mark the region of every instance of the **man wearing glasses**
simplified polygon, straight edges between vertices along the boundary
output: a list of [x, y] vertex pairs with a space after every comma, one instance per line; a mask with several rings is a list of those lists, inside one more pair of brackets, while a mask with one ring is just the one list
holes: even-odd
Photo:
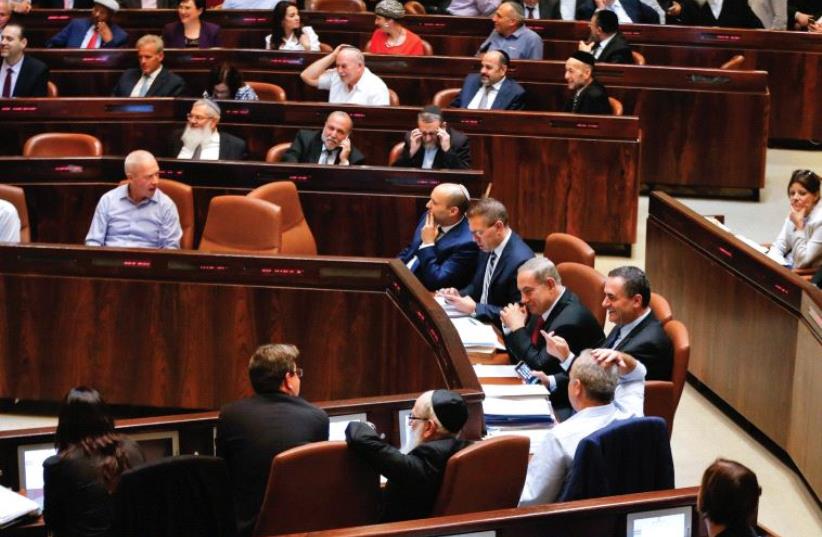
[[295, 364], [300, 352], [295, 346], [286, 344], [268, 344], [259, 347], [249, 361], [249, 377], [255, 393], [252, 397], [225, 405], [220, 412], [215, 443], [217, 455], [226, 460], [232, 484], [238, 521], [239, 535], [251, 535], [262, 502], [273, 458], [281, 452], [307, 443], [329, 440], [329, 418], [325, 412], [299, 397], [303, 370]]
[[459, 394], [446, 390], [426, 391], [417, 399], [408, 419], [412, 435], [411, 450], [406, 454], [382, 440], [371, 425], [363, 422], [350, 422], [345, 431], [348, 446], [367, 461], [375, 470], [387, 478], [381, 517], [383, 522], [429, 517], [438, 493], [448, 460], [454, 454], [466, 446], [467, 442], [456, 437], [468, 419], [467, 405]]
[[219, 105], [210, 99], [199, 99], [193, 104], [190, 112], [187, 116], [187, 124], [180, 136], [175, 137], [175, 144], [171, 154], [179, 159], [202, 160], [243, 160], [246, 156], [246, 144], [242, 139], [225, 132], [218, 131], [217, 126], [220, 120], [221, 112]]

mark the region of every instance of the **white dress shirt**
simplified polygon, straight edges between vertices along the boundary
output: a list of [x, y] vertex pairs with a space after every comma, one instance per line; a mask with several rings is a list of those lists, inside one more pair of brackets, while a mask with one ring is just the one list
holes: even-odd
[[[100, 33], [96, 31], [96, 25], [92, 24], [87, 31], [81, 43], [80, 48], [101, 48], [102, 44], [102, 37]], [[89, 47], [89, 41], [91, 41], [92, 35], [96, 33], [95, 40], [93, 45]]]
[[21, 223], [15, 206], [6, 200], [0, 200], [0, 242], [20, 243], [20, 231]]
[[614, 37], [617, 34], [613, 34], [605, 39], [599, 42], [593, 53], [594, 58], [598, 60], [603, 51]]
[[[491, 109], [494, 102], [502, 85], [506, 78], [504, 77], [496, 83], [492, 85], [486, 102], [486, 109]], [[481, 100], [486, 87], [487, 86], [481, 85], [475, 95], [469, 103], [467, 107], [469, 109], [478, 109]]]
[[354, 104], [369, 106], [386, 106], [390, 104], [387, 85], [377, 76], [373, 74], [368, 68], [364, 68], [364, 72], [353, 88], [349, 89], [348, 84], [341, 80], [336, 70], [329, 69], [319, 77], [318, 89], [329, 91], [329, 103]]

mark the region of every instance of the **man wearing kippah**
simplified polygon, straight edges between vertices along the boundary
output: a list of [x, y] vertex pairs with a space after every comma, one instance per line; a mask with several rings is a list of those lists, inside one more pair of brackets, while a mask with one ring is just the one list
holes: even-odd
[[449, 458], [468, 444], [456, 437], [468, 419], [467, 405], [459, 394], [441, 389], [423, 393], [416, 401], [409, 417], [412, 436], [412, 449], [407, 455], [385, 442], [369, 424], [361, 422], [351, 422], [346, 429], [346, 440], [349, 447], [365, 459], [378, 472], [388, 479], [380, 518], [383, 522], [429, 517], [435, 502]]
[[394, 166], [413, 167], [428, 169], [467, 169], [471, 167], [471, 155], [469, 142], [465, 134], [460, 131], [450, 128], [443, 119], [441, 109], [434, 105], [428, 105], [417, 115], [417, 128], [405, 134], [403, 150], [399, 158], [393, 164]]
[[593, 70], [595, 63], [594, 56], [589, 52], [579, 50], [574, 52], [566, 62], [565, 69], [565, 78], [569, 89], [573, 91], [573, 95], [567, 102], [563, 111], [582, 114], [596, 114], [607, 115], [612, 113], [605, 87], [595, 80], [593, 76]]
[[90, 18], [81, 18], [73, 19], [56, 35], [47, 41], [47, 48], [117, 48], [125, 46], [128, 38], [126, 32], [116, 24], [111, 23], [112, 16], [121, 8], [116, 0], [95, 0]]
[[244, 160], [246, 156], [246, 143], [241, 139], [228, 133], [219, 131], [217, 127], [221, 116], [221, 110], [217, 103], [209, 99], [200, 99], [195, 101], [187, 117], [188, 122], [185, 129], [180, 136], [175, 137], [171, 155], [179, 159], [202, 160]]

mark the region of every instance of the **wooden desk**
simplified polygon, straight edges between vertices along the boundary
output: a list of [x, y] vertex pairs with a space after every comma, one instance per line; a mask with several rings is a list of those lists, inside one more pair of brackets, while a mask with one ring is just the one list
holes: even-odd
[[822, 490], [822, 431], [818, 420], [822, 410], [822, 395], [818, 386], [822, 373], [822, 292], [668, 196], [655, 193], [651, 196], [647, 232], [646, 269], [655, 289], [675, 305], [676, 317], [687, 325], [691, 336], [689, 372], [771, 440], [791, 458], [812, 491], [818, 496]]

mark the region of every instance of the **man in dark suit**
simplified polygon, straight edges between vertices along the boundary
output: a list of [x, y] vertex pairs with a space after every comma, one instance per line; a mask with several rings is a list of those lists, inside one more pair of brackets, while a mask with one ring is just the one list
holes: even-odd
[[248, 368], [250, 380], [255, 393], [252, 397], [225, 405], [220, 411], [215, 442], [217, 455], [226, 460], [232, 485], [240, 536], [247, 536], [251, 534], [263, 499], [273, 458], [281, 452], [307, 443], [329, 440], [329, 419], [325, 412], [299, 397], [303, 371], [295, 364], [300, 351], [292, 345], [280, 344], [268, 344], [260, 347], [250, 359]]
[[298, 131], [290, 147], [285, 153], [282, 160], [284, 162], [323, 164], [334, 165], [362, 165], [366, 159], [361, 152], [351, 144], [349, 136], [353, 129], [353, 122], [347, 113], [340, 111], [333, 111], [327, 118], [323, 130], [319, 131], [302, 130]]
[[478, 257], [477, 268], [471, 283], [459, 290], [452, 288], [441, 289], [437, 293], [457, 310], [480, 320], [500, 324], [500, 312], [503, 307], [518, 300], [520, 295], [516, 279], [517, 269], [526, 261], [534, 257], [534, 253], [508, 225], [508, 214], [503, 204], [492, 198], [484, 198], [474, 202], [467, 213], [469, 228], [481, 252]]
[[525, 90], [516, 82], [506, 77], [510, 60], [506, 52], [499, 50], [493, 50], [483, 54], [481, 58], [481, 69], [479, 74], [475, 73], [470, 74], [466, 77], [461, 92], [451, 104], [454, 108], [507, 110], [520, 110], [524, 108]]
[[599, 114], [606, 115], [612, 113], [605, 88], [593, 78], [594, 57], [588, 52], [578, 50], [566, 61], [565, 70], [565, 79], [568, 84], [568, 88], [574, 92], [572, 97], [568, 100], [564, 108], [565, 112], [585, 114]]
[[[41, 9], [56, 9], [61, 10], [66, 9], [64, 0], [35, 0], [35, 7]], [[93, 6], [93, 0], [73, 0], [71, 7], [71, 9], [80, 10], [91, 9]]]
[[579, 50], [591, 53], [598, 63], [634, 64], [631, 48], [620, 31], [617, 15], [611, 11], [602, 10], [594, 13], [589, 24], [591, 34], [589, 42], [579, 42]]
[[49, 75], [48, 67], [41, 61], [24, 54], [27, 43], [23, 26], [16, 22], [10, 22], [5, 27], [0, 35], [0, 56], [2, 60], [0, 67], [0, 98], [19, 97], [45, 97], [47, 93], [47, 86]]
[[584, 0], [577, 5], [576, 16], [577, 20], [590, 20], [594, 12], [598, 10], [607, 10], [614, 11], [619, 17], [620, 22], [625, 23], [652, 24], [659, 24], [660, 20], [659, 14], [652, 8], [639, 0], [619, 0], [619, 6], [615, 5], [615, 0]]
[[521, 294], [521, 303], [509, 303], [501, 312], [505, 341], [512, 358], [524, 362], [534, 371], [541, 371], [551, 376], [545, 379], [551, 392], [551, 400], [555, 410], [570, 409], [567, 390], [567, 373], [560, 363], [560, 357], [553, 355], [546, 347], [546, 338], [543, 333], [549, 337], [559, 336], [566, 342], [571, 352], [577, 355], [584, 349], [598, 347], [604, 339], [602, 327], [590, 311], [582, 304], [574, 293], [562, 285], [560, 276], [554, 264], [546, 257], [535, 257], [522, 264], [517, 272], [517, 286]]
[[754, 13], [747, 0], [718, 0], [717, 11], [708, 3], [699, 3], [694, 0], [681, 0], [673, 2], [666, 12], [666, 20], [668, 24], [679, 24], [684, 25], [729, 27], [759, 29], [763, 28], [762, 22]]
[[430, 105], [425, 107], [417, 117], [417, 128], [405, 134], [405, 142], [401, 156], [393, 165], [407, 167], [414, 167], [426, 169], [470, 169], [471, 161], [470, 147], [467, 137], [462, 132], [449, 128], [443, 120], [440, 108], [436, 106]]
[[73, 19], [57, 34], [48, 40], [46, 46], [50, 48], [118, 48], [126, 45], [128, 37], [125, 31], [117, 25], [111, 22], [114, 13], [119, 10], [119, 5], [116, 0], [95, 0], [90, 18], [79, 18]]
[[246, 144], [242, 139], [225, 132], [220, 132], [217, 128], [221, 115], [220, 109], [216, 102], [208, 99], [199, 99], [193, 104], [190, 112], [187, 117], [188, 123], [181, 135], [175, 137], [172, 156], [180, 159], [203, 160], [244, 160], [246, 156]]
[[526, 19], [549, 19], [562, 20], [560, 9], [560, 0], [522, 0], [519, 2], [523, 5], [524, 15]]
[[451, 287], [460, 288], [468, 284], [476, 269], [478, 249], [473, 239], [465, 214], [468, 208], [470, 197], [466, 189], [461, 185], [450, 183], [443, 183], [434, 188], [426, 206], [428, 210], [421, 217], [410, 244], [398, 256], [429, 290], [434, 290]]
[[159, 36], [148, 34], [140, 38], [136, 45], [140, 68], [133, 68], [125, 71], [118, 81], [112, 93], [113, 97], [173, 97], [182, 96], [185, 92], [186, 88], [184, 80], [179, 76], [164, 68], [162, 64], [164, 57], [164, 45], [162, 40]]

